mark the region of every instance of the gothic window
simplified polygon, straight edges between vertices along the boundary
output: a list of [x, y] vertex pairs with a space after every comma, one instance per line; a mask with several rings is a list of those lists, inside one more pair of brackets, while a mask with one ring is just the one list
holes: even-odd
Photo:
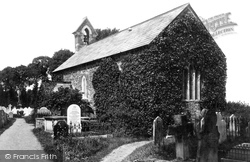
[[193, 67], [191, 66], [184, 70], [183, 77], [183, 99], [187, 101], [197, 100], [198, 102], [200, 99], [200, 95], [201, 83], [201, 79], [200, 72], [196, 69]]
[[82, 97], [83, 99], [87, 99], [87, 81], [85, 76], [83, 76], [82, 79], [82, 88], [81, 93], [82, 91]]
[[84, 38], [84, 42], [85, 44], [89, 44], [89, 30], [87, 28], [83, 31], [85, 31]]

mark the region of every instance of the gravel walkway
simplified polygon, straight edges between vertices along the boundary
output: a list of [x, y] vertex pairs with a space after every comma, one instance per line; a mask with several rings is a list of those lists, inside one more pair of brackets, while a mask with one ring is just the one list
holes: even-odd
[[[2, 134], [0, 136], [0, 162], [4, 161], [9, 162], [24, 162], [28, 161], [41, 162], [41, 161], [46, 162], [51, 162], [47, 160], [40, 160], [43, 159], [53, 159], [49, 157], [48, 157], [46, 153], [44, 152], [42, 147], [41, 145], [33, 133], [32, 130], [34, 128], [33, 124], [29, 124], [25, 122], [25, 120], [21, 118], [17, 118], [14, 124], [9, 128]], [[27, 161], [27, 157], [21, 156], [17, 156], [16, 154], [33, 155], [28, 157], [30, 159], [28, 160]], [[13, 160], [6, 159], [6, 154], [6, 153], [10, 155], [9, 157]], [[31, 150], [29, 151], [26, 150]], [[15, 159], [20, 159], [18, 160]], [[15, 157], [14, 156], [15, 153]]]
[[128, 144], [123, 145], [112, 151], [110, 154], [103, 158], [101, 162], [120, 162], [133, 152], [135, 149], [140, 147], [153, 141], [142, 141], [140, 142], [136, 142]]

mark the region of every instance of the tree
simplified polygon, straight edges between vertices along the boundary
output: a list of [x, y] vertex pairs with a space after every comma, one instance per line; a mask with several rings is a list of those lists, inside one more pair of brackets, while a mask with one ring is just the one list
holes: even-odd
[[82, 100], [82, 94], [77, 90], [76, 89], [64, 88], [60, 87], [57, 92], [52, 92], [48, 94], [45, 96], [41, 106], [45, 106], [52, 111], [60, 111], [61, 113], [61, 115], [66, 115], [67, 109], [71, 104], [76, 104], [80, 106], [81, 110], [87, 109], [85, 108], [90, 106], [89, 102]]
[[69, 50], [65, 49], [62, 49], [54, 53], [53, 57], [52, 58], [49, 63], [49, 72], [52, 76], [52, 80], [55, 81], [61, 81], [62, 79], [62, 75], [53, 73], [52, 72], [63, 63], [74, 54], [74, 53]]
[[113, 28], [115, 29], [106, 28], [108, 29], [96, 29], [97, 34], [98, 34], [96, 38], [96, 41], [98, 41], [107, 37], [120, 31], [118, 30], [120, 29]]

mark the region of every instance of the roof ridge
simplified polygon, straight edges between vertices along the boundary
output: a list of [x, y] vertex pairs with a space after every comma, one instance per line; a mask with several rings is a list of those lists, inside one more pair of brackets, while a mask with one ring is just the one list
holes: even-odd
[[168, 11], [161, 14], [155, 16], [149, 19], [143, 21], [134, 25], [124, 29], [120, 31], [120, 32], [130, 29], [128, 28], [132, 28], [139, 25], [151, 20], [166, 14], [171, 12], [186, 5], [187, 6], [191, 4], [187, 3], [183, 5], [182, 5]]
[[118, 34], [129, 29], [130, 28], [132, 28], [139, 25], [151, 20], [157, 18], [155, 17], [159, 17], [163, 15], [171, 12], [175, 10], [184, 6], [187, 6], [191, 4], [189, 3], [185, 3], [187, 4], [184, 4], [168, 11], [158, 15], [146, 20], [132, 26], [126, 28], [118, 32], [108, 36], [102, 39], [92, 43], [93, 44], [89, 44], [91, 45], [104, 40], [109, 38], [110, 37]]

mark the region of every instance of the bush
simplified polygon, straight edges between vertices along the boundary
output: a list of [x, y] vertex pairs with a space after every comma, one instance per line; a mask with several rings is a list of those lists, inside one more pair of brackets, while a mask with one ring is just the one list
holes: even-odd
[[75, 104], [79, 105], [82, 111], [86, 110], [90, 108], [90, 104], [88, 101], [84, 100], [82, 100], [82, 94], [76, 89], [64, 88], [60, 87], [57, 92], [51, 92], [45, 95], [45, 97], [43, 100], [41, 107], [44, 106], [46, 107], [53, 112], [54, 111], [60, 111], [61, 113], [61, 115], [66, 115], [67, 109], [71, 104]]
[[241, 102], [234, 102], [228, 101], [230, 102], [227, 102], [225, 110], [223, 111], [223, 115], [228, 116], [233, 115], [231, 114], [235, 114], [237, 116], [246, 117], [244, 118], [250, 119], [250, 106], [248, 104]]

